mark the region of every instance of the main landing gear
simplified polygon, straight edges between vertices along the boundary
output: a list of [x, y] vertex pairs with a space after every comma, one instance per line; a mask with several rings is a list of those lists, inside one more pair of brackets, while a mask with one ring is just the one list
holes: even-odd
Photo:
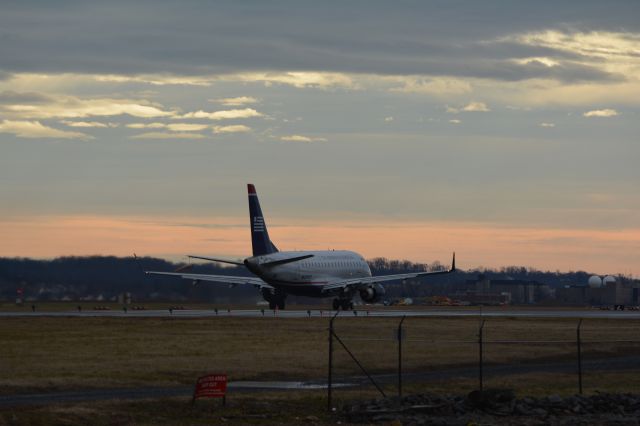
[[337, 299], [337, 298], [333, 300], [333, 309], [335, 310], [339, 310], [341, 309], [346, 311], [347, 310], [353, 310], [354, 305], [351, 299]]
[[286, 293], [278, 291], [272, 292], [268, 289], [262, 289], [263, 298], [269, 303], [269, 308], [272, 310], [278, 309], [283, 311], [285, 308], [285, 303]]

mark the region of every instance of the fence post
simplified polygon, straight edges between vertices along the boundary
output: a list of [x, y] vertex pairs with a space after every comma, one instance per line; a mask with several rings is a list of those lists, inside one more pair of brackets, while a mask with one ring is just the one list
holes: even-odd
[[581, 345], [581, 331], [582, 319], [580, 319], [578, 323], [576, 331], [577, 339], [577, 350], [578, 372], [578, 378], [579, 390], [579, 394], [583, 393], [582, 372], [582, 368]]
[[387, 397], [382, 388], [377, 384], [373, 378], [369, 373], [357, 359], [344, 343], [335, 332], [333, 335], [338, 343], [344, 348], [347, 353], [356, 364], [367, 377], [369, 380], [376, 388], [385, 399]]
[[398, 348], [398, 395], [401, 400], [402, 397], [402, 344], [403, 336], [402, 327], [403, 323], [406, 318], [406, 315], [404, 315], [401, 320], [399, 324], [397, 332]]
[[483, 391], [483, 329], [485, 324], [485, 320], [482, 320], [481, 323], [479, 330], [478, 340], [479, 348], [479, 385], [480, 391]]
[[334, 328], [333, 323], [340, 311], [338, 309], [335, 314], [331, 319], [329, 323], [329, 348], [328, 371], [328, 379], [327, 383], [328, 397], [328, 411], [331, 412], [332, 410], [332, 375], [333, 353], [333, 344]]

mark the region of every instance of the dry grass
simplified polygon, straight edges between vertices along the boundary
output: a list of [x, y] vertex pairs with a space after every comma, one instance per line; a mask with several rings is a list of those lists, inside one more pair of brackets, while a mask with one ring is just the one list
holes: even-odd
[[[570, 319], [531, 319], [496, 318], [486, 320], [484, 328], [484, 359], [487, 364], [507, 364], [540, 361], [573, 361], [576, 357], [576, 331], [577, 321]], [[480, 324], [477, 318], [409, 318], [404, 323], [406, 338], [403, 347], [403, 364], [407, 371], [422, 371], [477, 364], [478, 358], [478, 331]], [[397, 347], [394, 341], [398, 319], [385, 319], [377, 321], [366, 320], [359, 322], [344, 321], [337, 327], [338, 333], [361, 361], [376, 371], [393, 371], [397, 362]], [[598, 320], [584, 320], [582, 327], [583, 353], [584, 359], [632, 354], [640, 355], [640, 321]], [[342, 351], [337, 351], [339, 369], [353, 364]], [[617, 340], [637, 340], [637, 343], [588, 343]]]
[[[327, 371], [327, 318], [236, 318], [223, 316], [210, 318], [145, 318], [29, 317], [0, 319], [0, 393], [6, 393], [98, 387], [193, 385], [195, 377], [204, 372], [226, 371], [232, 380], [249, 379], [324, 378]], [[0, 425], [98, 425], [129, 424], [144, 425], [167, 424], [183, 425], [202, 424], [248, 425], [253, 424], [305, 424], [328, 425], [342, 420], [326, 412], [326, 391], [230, 393], [227, 408], [221, 408], [218, 400], [200, 401], [192, 408], [187, 398], [71, 403], [42, 406], [7, 407], [0, 409]], [[476, 365], [478, 320], [471, 318], [408, 318], [405, 322], [404, 363], [406, 371], [424, 371]], [[555, 344], [488, 344], [484, 350], [487, 363], [513, 363], [547, 360], [574, 361], [576, 320], [487, 319], [484, 338], [488, 341], [504, 340], [569, 341]], [[336, 332], [366, 367], [375, 372], [393, 372], [397, 361], [396, 329], [399, 319], [356, 317], [336, 319]], [[488, 375], [484, 386], [512, 388], [520, 395], [571, 394], [577, 392], [577, 378], [570, 366], [567, 372]], [[640, 370], [602, 372], [585, 370], [584, 383], [585, 391], [636, 392], [640, 387]], [[640, 340], [640, 321], [588, 320], [583, 325], [584, 340]], [[404, 383], [405, 394], [429, 392], [463, 395], [477, 387], [476, 377], [450, 377]], [[640, 345], [624, 343], [586, 343], [585, 359], [640, 353]], [[346, 402], [379, 397], [373, 386], [334, 390], [334, 404], [339, 407]], [[336, 375], [360, 375], [360, 371], [337, 343], [335, 349]], [[389, 396], [398, 390], [393, 382], [383, 386]]]
[[264, 377], [284, 370], [293, 376], [299, 375], [307, 377], [314, 375], [312, 364], [305, 364], [305, 357], [294, 356], [294, 362], [287, 359], [289, 353], [296, 354], [295, 347], [316, 347], [322, 339], [322, 323], [313, 324], [295, 320], [287, 321], [270, 318], [256, 320], [252, 319], [213, 318], [209, 319], [109, 318], [18, 318], [2, 320], [0, 324], [2, 334], [8, 343], [0, 347], [0, 386], [55, 387], [103, 387], [141, 385], [168, 385], [191, 382], [196, 375], [208, 371], [226, 371], [235, 379]]
[[[232, 380], [253, 379], [316, 379], [325, 377], [327, 369], [327, 318], [286, 319], [269, 317], [259, 318], [94, 318], [80, 317], [57, 318], [36, 317], [32, 318], [7, 318], [0, 320], [0, 392], [4, 394], [39, 389], [66, 389], [96, 387], [165, 386], [192, 383], [195, 377], [204, 372], [218, 371], [227, 372]], [[478, 319], [466, 318], [409, 318], [405, 322], [404, 364], [406, 371], [422, 371], [476, 364]], [[393, 372], [397, 362], [395, 335], [398, 319], [350, 317], [336, 319], [336, 332], [365, 366], [373, 372]], [[490, 319], [485, 326], [485, 340], [575, 340], [575, 320]], [[489, 363], [514, 363], [541, 360], [575, 360], [575, 342], [552, 344], [487, 344], [484, 359]], [[640, 323], [636, 321], [590, 320], [583, 323], [583, 337], [589, 340], [640, 339]], [[640, 344], [585, 344], [585, 357], [612, 356], [640, 352]], [[336, 344], [334, 362], [336, 375], [360, 375], [359, 371], [343, 349]]]

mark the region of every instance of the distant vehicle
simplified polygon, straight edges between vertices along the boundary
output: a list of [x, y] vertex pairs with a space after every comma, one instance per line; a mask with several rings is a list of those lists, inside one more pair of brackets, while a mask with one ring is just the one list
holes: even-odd
[[176, 276], [196, 282], [207, 281], [237, 285], [252, 285], [259, 288], [263, 297], [269, 304], [270, 309], [284, 309], [287, 294], [320, 298], [333, 297], [333, 309], [353, 310], [353, 298], [357, 293], [365, 303], [375, 303], [381, 300], [385, 292], [381, 283], [429, 275], [447, 274], [455, 271], [455, 252], [450, 270], [430, 272], [419, 272], [377, 276], [372, 276], [369, 266], [361, 255], [352, 251], [335, 250], [327, 251], [279, 251], [270, 239], [254, 185], [248, 184], [249, 209], [253, 255], [240, 262], [231, 260], [198, 256], [188, 256], [193, 258], [236, 265], [244, 266], [257, 277], [245, 277], [188, 273], [180, 271], [169, 272], [145, 271], [149, 274]]
[[409, 297], [405, 298], [402, 298], [395, 300], [390, 303], [390, 305], [395, 306], [408, 306], [413, 305], [414, 302], [412, 298], [407, 298]]
[[425, 304], [435, 306], [458, 306], [461, 304], [457, 301], [455, 301], [450, 298], [446, 296], [433, 296], [426, 298], [425, 303]]
[[604, 305], [596, 307], [600, 310], [609, 310], [622, 311], [627, 310], [636, 311], [640, 310], [640, 306], [630, 306], [618, 304], [614, 305]]

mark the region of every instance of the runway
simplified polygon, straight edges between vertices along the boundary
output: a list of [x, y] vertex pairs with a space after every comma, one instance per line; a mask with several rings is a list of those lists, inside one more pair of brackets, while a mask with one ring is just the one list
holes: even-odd
[[[370, 310], [364, 309], [357, 309], [353, 311], [342, 311], [338, 314], [340, 318], [382, 317], [386, 318], [415, 317], [451, 317], [526, 318], [611, 319], [640, 319], [640, 311], [621, 311], [586, 309], [550, 309], [512, 308], [506, 309], [486, 307], [482, 309], [445, 309], [441, 308], [427, 309], [382, 309], [378, 308]], [[0, 318], [21, 317], [106, 317], [129, 318], [159, 318], [163, 317], [188, 318], [212, 318], [219, 317], [252, 318], [272, 317], [285, 318], [329, 318], [334, 315], [336, 311], [326, 310], [287, 310], [277, 311], [257, 309], [229, 310], [225, 309], [171, 310], [94, 310], [72, 311], [10, 311], [0, 312]]]

